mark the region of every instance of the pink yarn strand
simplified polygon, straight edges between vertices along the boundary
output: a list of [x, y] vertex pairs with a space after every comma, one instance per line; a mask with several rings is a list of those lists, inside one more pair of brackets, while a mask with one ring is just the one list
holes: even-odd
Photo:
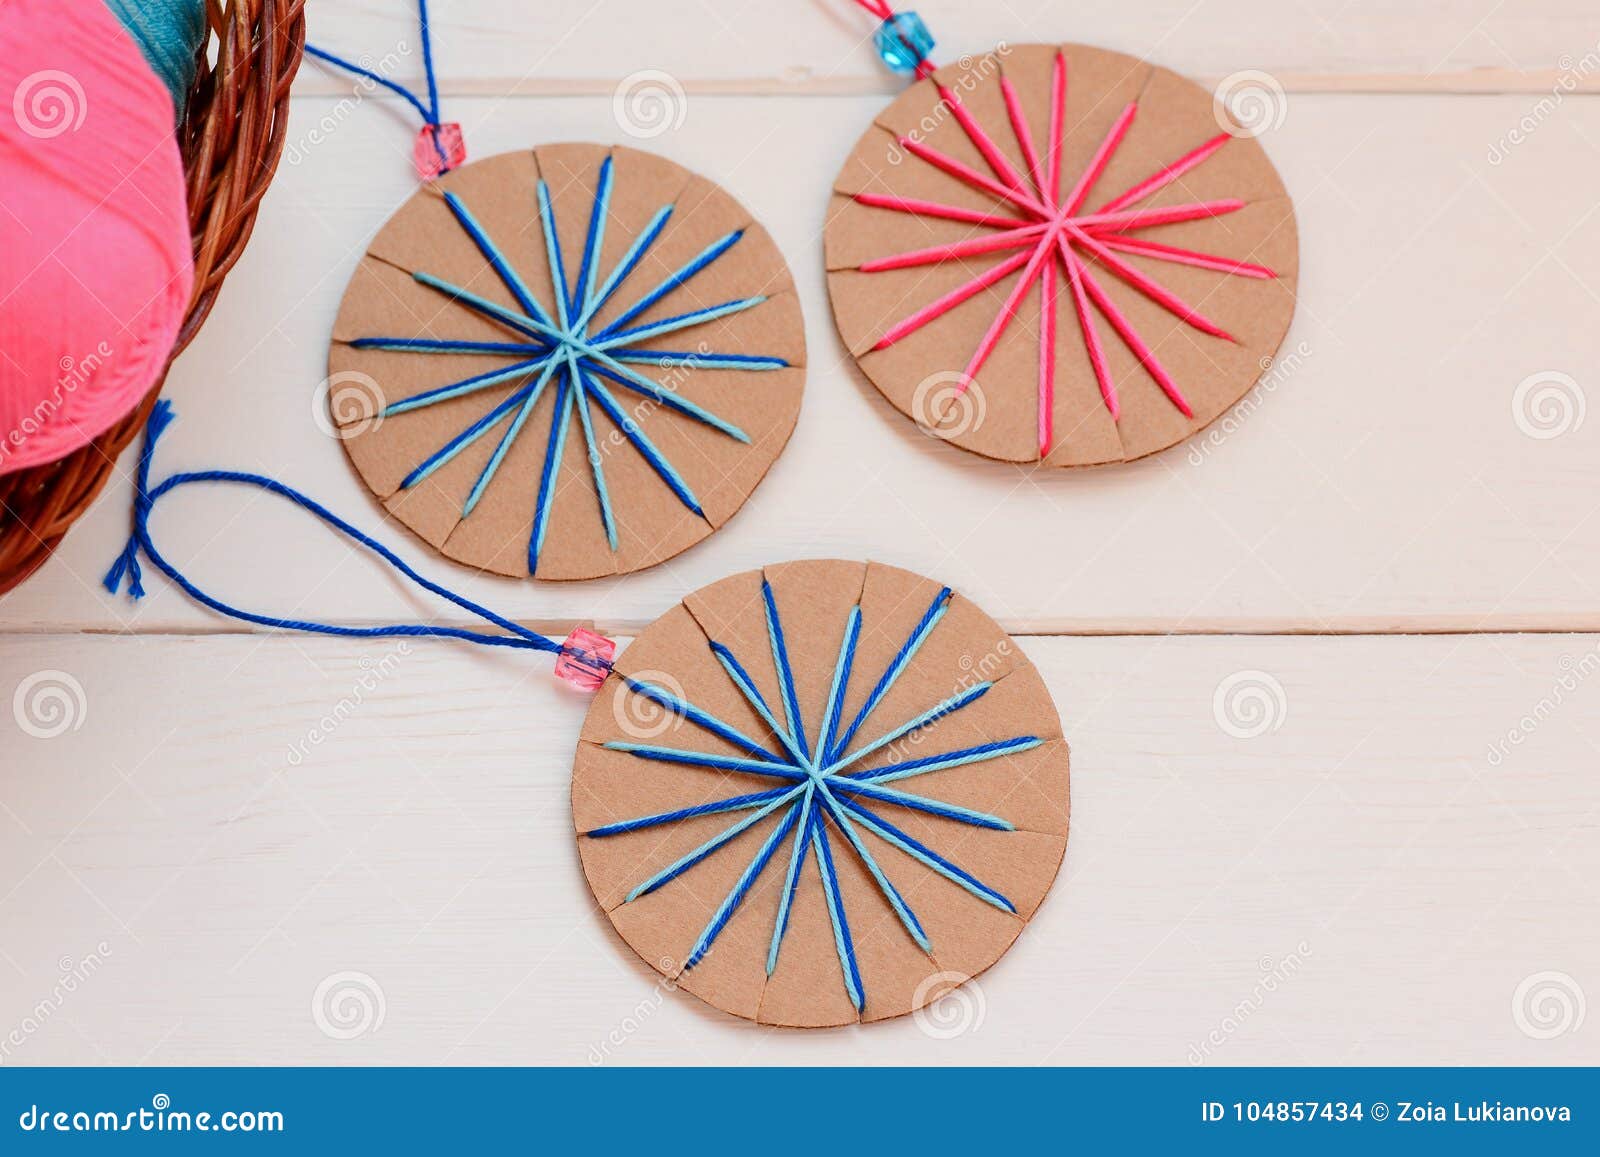
[[981, 340], [964, 372], [964, 380], [956, 391], [958, 395], [964, 392], [988, 358], [1019, 308], [1022, 300], [1037, 277], [1050, 250], [1048, 246], [1041, 244], [1033, 253], [1017, 282], [1003, 304], [997, 316]]
[[1006, 77], [1001, 76], [1000, 87], [1009, 118], [1020, 149], [1027, 163], [1034, 187], [1039, 196], [1048, 202], [1050, 197], [1048, 183], [1043, 171], [1041, 159], [1036, 149], [1021, 101], [1014, 87]]
[[1257, 279], [1274, 279], [1278, 276], [1272, 269], [1258, 264], [1228, 259], [1147, 240], [1113, 234], [1098, 235], [1098, 241], [1108, 248], [1161, 260]]
[[[1193, 412], [1180, 390], [1153, 351], [1142, 339], [1129, 321], [1116, 306], [1086, 267], [1080, 264], [1079, 275], [1086, 291], [1093, 302], [1168, 397], [1186, 417], [1193, 417]], [[1067, 250], [1066, 242], [1061, 240], [1061, 249]]]
[[1033, 199], [1001, 184], [959, 161], [910, 138], [902, 137], [901, 144], [907, 151], [955, 177], [984, 191], [1005, 202], [1016, 205], [1037, 217], [1049, 218], [1054, 215]]
[[1058, 49], [1052, 68], [1050, 133], [1046, 156], [1049, 182], [1047, 199], [1051, 205], [1059, 204], [1059, 197], [1063, 154], [1062, 139], [1064, 128], [1067, 91], [1067, 64], [1064, 52]]
[[1040, 458], [1047, 456], [1053, 440], [1053, 412], [1055, 392], [1055, 372], [1057, 311], [1055, 262], [1047, 261], [1041, 269], [1041, 326], [1039, 352], [1038, 430]]
[[1234, 340], [1229, 333], [1171, 292], [1123, 261], [1092, 237], [1069, 223], [1066, 227], [1076, 240], [1091, 252], [1105, 267], [1149, 298], [1193, 327], [1211, 335], [1230, 341]]
[[1123, 110], [1102, 142], [1076, 185], [1063, 204], [1064, 211], [1070, 215], [1077, 211], [1108, 164], [1128, 132], [1137, 110], [1136, 102], [1130, 102]]
[[1032, 200], [1025, 186], [1025, 181], [994, 141], [973, 118], [956, 93], [941, 84], [938, 90], [966, 134], [998, 178], [1018, 194]]
[[920, 199], [911, 199], [864, 192], [853, 195], [853, 199], [862, 204], [911, 214], [1000, 227], [1015, 227], [1027, 224], [1023, 220]]
[[1144, 199], [1201, 164], [1231, 139], [1230, 134], [1223, 132], [1128, 190], [1103, 206], [1100, 212], [1112, 212]]
[[1026, 263], [1031, 254], [1025, 251], [1017, 254], [910, 315], [889, 329], [872, 349], [879, 350], [884, 349], [937, 318], [983, 290], [993, 285]]
[[875, 272], [936, 263], [1031, 244], [1047, 226], [1042, 223], [958, 242], [910, 251], [862, 263], [858, 268], [863, 272]]
[[1074, 218], [1074, 224], [1090, 231], [1139, 229], [1203, 218], [1221, 216], [1243, 208], [1247, 202], [1236, 199], [1221, 199], [1212, 201], [1141, 210], [1096, 213]]
[[1114, 382], [1109, 369], [1094, 320], [1090, 303], [1083, 287], [1081, 262], [1064, 245], [1063, 250], [1069, 283], [1089, 359], [1097, 380], [1102, 398], [1113, 420], [1120, 418], [1120, 406]]

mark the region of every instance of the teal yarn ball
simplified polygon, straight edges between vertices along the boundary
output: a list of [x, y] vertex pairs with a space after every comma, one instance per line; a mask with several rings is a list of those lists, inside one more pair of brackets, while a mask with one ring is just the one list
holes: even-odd
[[134, 39], [152, 69], [171, 95], [177, 120], [181, 121], [196, 72], [197, 58], [205, 38], [204, 0], [105, 0], [106, 4]]

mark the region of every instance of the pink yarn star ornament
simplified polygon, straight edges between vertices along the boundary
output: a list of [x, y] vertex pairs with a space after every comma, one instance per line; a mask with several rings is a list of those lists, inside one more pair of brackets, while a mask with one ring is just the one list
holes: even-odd
[[[994, 203], [993, 209], [980, 210], [927, 197], [907, 197], [873, 188], [846, 194], [859, 205], [969, 226], [962, 239], [859, 261], [854, 268], [868, 274], [985, 258], [993, 264], [882, 328], [870, 350], [886, 350], [992, 288], [1000, 302], [947, 396], [946, 407], [968, 389], [1014, 324], [1028, 294], [1038, 289], [1037, 452], [1042, 460], [1056, 444], [1057, 343], [1080, 340], [1105, 409], [1115, 423], [1124, 411], [1106, 345], [1114, 333], [1185, 420], [1197, 416], [1183, 385], [1156, 352], [1159, 341], [1147, 337], [1107, 290], [1114, 278], [1184, 325], [1220, 342], [1237, 343], [1228, 329], [1161, 281], [1162, 267], [1181, 266], [1257, 281], [1274, 281], [1279, 273], [1263, 264], [1157, 240], [1147, 234], [1157, 228], [1226, 218], [1251, 203], [1240, 197], [1207, 196], [1151, 205], [1156, 194], [1176, 186], [1237, 140], [1226, 129], [1164, 162], [1107, 201], [1088, 208], [1103, 176], [1119, 155], [1140, 112], [1140, 99], [1127, 100], [1081, 170], [1064, 173], [1064, 142], [1074, 126], [1069, 123], [1069, 64], [1066, 52], [1056, 48], [1050, 70], [1048, 133], [1040, 141], [1015, 85], [1003, 72], [997, 80], [1007, 124], [999, 133], [987, 129], [943, 72], [931, 79], [939, 98], [938, 115], [948, 114], [983, 160], [986, 172], [929, 143], [927, 132], [897, 133], [903, 166], [928, 165]], [[1024, 163], [1019, 167], [996, 140], [1007, 132]], [[1080, 99], [1092, 107], [1105, 97], [1092, 92]]]

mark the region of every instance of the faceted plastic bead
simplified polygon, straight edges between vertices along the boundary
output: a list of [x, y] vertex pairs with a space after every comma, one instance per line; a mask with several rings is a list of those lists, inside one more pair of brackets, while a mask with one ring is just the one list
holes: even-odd
[[424, 125], [414, 141], [413, 158], [416, 169], [422, 179], [431, 180], [445, 172], [459, 167], [464, 163], [466, 156], [460, 125], [456, 122], [436, 125]]
[[616, 647], [612, 640], [579, 626], [567, 638], [555, 664], [555, 676], [589, 693], [599, 689], [611, 669]]
[[913, 11], [894, 14], [883, 22], [874, 34], [875, 45], [882, 59], [889, 68], [898, 73], [912, 73], [931, 52], [935, 44], [934, 39], [919, 15]]

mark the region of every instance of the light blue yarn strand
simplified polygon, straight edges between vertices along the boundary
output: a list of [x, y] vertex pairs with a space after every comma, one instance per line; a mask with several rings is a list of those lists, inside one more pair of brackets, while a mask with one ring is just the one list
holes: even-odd
[[152, 70], [171, 95], [177, 122], [182, 123], [196, 75], [198, 55], [207, 35], [203, 0], [105, 0], [107, 6], [129, 33]]

